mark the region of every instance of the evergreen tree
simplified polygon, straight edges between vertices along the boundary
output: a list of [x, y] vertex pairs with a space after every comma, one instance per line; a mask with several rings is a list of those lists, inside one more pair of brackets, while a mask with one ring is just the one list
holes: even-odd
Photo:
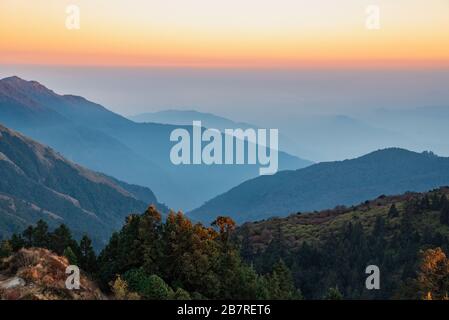
[[22, 237], [21, 235], [13, 234], [10, 241], [13, 251], [16, 252], [27, 245], [25, 241]]
[[64, 250], [63, 254], [68, 260], [71, 265], [78, 265], [78, 261], [77, 257], [73, 251], [70, 247], [68, 247]]
[[274, 265], [272, 274], [269, 276], [269, 280], [268, 282], [270, 294], [272, 299], [280, 299], [284, 300], [297, 299], [301, 299], [302, 297], [301, 293], [297, 290], [296, 290], [291, 272], [290, 270], [282, 260]]
[[170, 299], [177, 300], [191, 300], [191, 297], [189, 293], [183, 289], [181, 288], [177, 288], [170, 298]]
[[437, 193], [435, 192], [434, 191], [431, 195], [431, 209], [434, 210], [440, 210], [441, 208], [441, 199]]
[[31, 247], [34, 245], [33, 240], [34, 229], [33, 226], [28, 226], [22, 233], [25, 245], [25, 247]]
[[109, 242], [99, 255], [98, 260], [99, 270], [97, 276], [100, 281], [100, 286], [104, 289], [108, 289], [111, 282], [114, 282], [117, 275], [125, 272], [129, 269], [123, 267], [120, 263], [121, 260], [119, 255], [121, 242], [120, 239], [120, 233], [114, 232], [110, 238]]
[[328, 289], [328, 291], [324, 297], [323, 298], [323, 299], [328, 300], [342, 300], [343, 298], [343, 296], [339, 290], [337, 286], [336, 287], [332, 287]]
[[163, 279], [156, 275], [152, 275], [145, 278], [139, 283], [140, 291], [138, 291], [139, 295], [146, 299], [151, 300], [165, 300], [170, 299], [173, 295], [173, 291], [167, 284]]
[[427, 194], [421, 199], [420, 208], [422, 210], [427, 210], [431, 208], [431, 205], [430, 200]]
[[442, 201], [442, 206], [440, 212], [440, 222], [445, 225], [448, 225], [449, 227], [449, 200], [448, 202], [446, 197], [446, 201]]
[[420, 205], [419, 200], [415, 198], [411, 198], [405, 202], [405, 215], [414, 215], [418, 214], [422, 212]]
[[97, 270], [97, 261], [95, 253], [92, 246], [92, 242], [90, 238], [86, 235], [84, 235], [81, 240], [79, 245], [80, 253], [79, 262], [82, 269], [90, 273], [95, 273]]
[[158, 260], [160, 257], [162, 248], [161, 247], [160, 242], [161, 216], [154, 206], [150, 206], [139, 219], [139, 223], [138, 236], [141, 242], [144, 262], [143, 262], [146, 273], [151, 274], [155, 274], [159, 271], [158, 264]]
[[9, 257], [12, 253], [13, 252], [13, 248], [10, 241], [8, 240], [4, 240], [0, 242], [0, 260], [3, 258]]
[[65, 224], [61, 224], [60, 226], [53, 231], [50, 235], [50, 249], [59, 255], [62, 255], [66, 247], [71, 247], [74, 252], [76, 250], [74, 249], [76, 245], [74, 240], [72, 239], [72, 235], [70, 230], [69, 229]]
[[440, 206], [439, 209], [445, 208], [444, 207], [449, 205], [449, 201], [446, 195], [444, 194], [443, 194], [440, 199], [440, 203], [439, 201]]
[[399, 216], [399, 212], [396, 207], [394, 203], [393, 203], [390, 208], [388, 213], [388, 217], [393, 218], [397, 217]]
[[33, 231], [32, 236], [32, 245], [36, 247], [45, 248], [49, 248], [49, 240], [48, 226], [46, 222], [42, 220], [39, 220], [36, 225], [36, 226]]

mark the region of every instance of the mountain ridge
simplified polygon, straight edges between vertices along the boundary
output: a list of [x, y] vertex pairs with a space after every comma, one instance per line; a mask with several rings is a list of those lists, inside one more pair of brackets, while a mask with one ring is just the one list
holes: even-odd
[[[0, 80], [0, 107], [0, 121], [9, 127], [51, 147], [66, 157], [87, 168], [105, 173], [127, 182], [148, 187], [155, 192], [160, 200], [176, 209], [188, 210], [201, 204], [207, 199], [223, 192], [247, 179], [258, 175], [258, 165], [232, 166], [177, 166], [171, 163], [169, 156], [172, 145], [169, 134], [180, 126], [151, 123], [136, 123], [110, 111], [98, 104], [78, 96], [68, 95], [59, 95], [44, 86], [39, 86], [37, 92], [33, 91], [37, 84], [15, 77]], [[279, 155], [279, 168], [284, 169], [306, 167], [310, 162], [282, 152]], [[36, 112], [28, 108], [30, 103], [41, 111]], [[22, 98], [13, 100], [10, 96]]]
[[374, 198], [382, 194], [395, 194], [410, 191], [423, 191], [449, 184], [449, 158], [439, 157], [431, 153], [418, 153], [399, 148], [388, 148], [375, 151], [361, 157], [349, 160], [318, 163], [303, 169], [282, 171], [272, 176], [259, 177], [249, 180], [210, 200], [200, 207], [190, 212], [192, 217], [201, 221], [208, 220], [213, 216], [218, 214], [231, 216], [239, 222], [257, 220], [277, 216], [283, 216], [300, 211], [311, 211], [334, 207], [340, 205], [351, 205], [366, 199]]
[[52, 228], [64, 223], [71, 227], [79, 237], [86, 233], [93, 237], [97, 247], [106, 242], [112, 232], [120, 227], [124, 218], [132, 212], [140, 211], [152, 203], [166, 212], [167, 208], [158, 202], [151, 190], [138, 186], [128, 184], [102, 174], [87, 169], [66, 159], [50, 148], [32, 140], [15, 131], [0, 124], [0, 173], [2, 177], [0, 184], [0, 236], [5, 237], [24, 228], [40, 219], [47, 221]]

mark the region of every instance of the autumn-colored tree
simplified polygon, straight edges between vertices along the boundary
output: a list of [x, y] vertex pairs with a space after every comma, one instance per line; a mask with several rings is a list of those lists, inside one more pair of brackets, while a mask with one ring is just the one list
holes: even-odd
[[223, 243], [227, 244], [229, 240], [231, 234], [233, 230], [234, 231], [236, 227], [236, 223], [232, 220], [232, 218], [224, 216], [218, 216], [216, 220], [212, 222], [212, 226], [220, 228], [219, 229], [220, 238], [222, 239]]
[[111, 290], [115, 299], [118, 300], [139, 300], [140, 296], [136, 293], [129, 290], [128, 285], [125, 280], [124, 280], [119, 276], [114, 280], [116, 281], [111, 282]]
[[174, 287], [181, 287], [190, 292], [201, 288], [201, 292], [209, 297], [215, 293], [219, 285], [219, 281], [216, 271], [216, 264], [218, 260], [219, 250], [219, 245], [215, 240], [218, 234], [211, 228], [207, 228], [200, 224], [193, 225], [187, 217], [180, 212], [176, 213], [170, 212], [162, 229], [162, 239], [163, 255], [159, 262], [161, 266], [161, 273], [166, 280]]
[[419, 266], [419, 273], [417, 279], [417, 283], [421, 297], [424, 299], [443, 299], [448, 296], [449, 290], [449, 260], [444, 252], [441, 248], [438, 247], [434, 249], [428, 249], [422, 253], [421, 260]]

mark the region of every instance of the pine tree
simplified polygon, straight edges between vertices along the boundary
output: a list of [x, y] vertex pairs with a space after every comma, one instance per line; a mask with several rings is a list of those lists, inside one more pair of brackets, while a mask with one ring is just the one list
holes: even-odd
[[420, 208], [420, 209], [425, 210], [427, 210], [431, 208], [430, 200], [427, 194], [421, 199]]
[[394, 218], [399, 216], [399, 212], [396, 207], [394, 203], [393, 203], [390, 208], [388, 214], [388, 215], [390, 218]]
[[13, 234], [10, 241], [13, 251], [16, 252], [22, 248], [25, 247], [26, 244], [24, 239], [23, 239], [21, 235]]
[[49, 239], [48, 226], [46, 222], [40, 219], [37, 223], [35, 229], [34, 227], [32, 238], [33, 238], [32, 245], [36, 247], [47, 248], [49, 247]]
[[167, 285], [163, 279], [156, 275], [151, 275], [144, 280], [141, 284], [141, 291], [137, 293], [142, 295], [145, 299], [154, 300], [166, 300], [173, 296], [173, 290]]
[[440, 222], [445, 225], [448, 225], [449, 227], [449, 201], [446, 199], [448, 198], [443, 198], [447, 200], [443, 201], [442, 202], [442, 206], [440, 212]]
[[436, 192], [433, 192], [431, 195], [431, 209], [434, 210], [439, 210], [441, 209], [441, 205], [440, 202], [441, 198], [439, 196]]
[[120, 238], [120, 233], [114, 232], [105, 248], [103, 249], [98, 258], [99, 271], [97, 275], [100, 281], [100, 284], [104, 289], [109, 288], [109, 284], [115, 279], [117, 274], [120, 274], [127, 271], [128, 268], [121, 266], [119, 260], [119, 254], [121, 241]]
[[343, 296], [339, 290], [337, 286], [333, 288], [329, 288], [328, 291], [324, 297], [325, 300], [342, 300], [343, 298]]
[[415, 198], [414, 198], [407, 200], [405, 203], [405, 210], [404, 210], [406, 215], [416, 215], [421, 213], [422, 211], [421, 209], [419, 200]]
[[22, 234], [24, 239], [25, 245], [25, 247], [31, 247], [34, 245], [33, 240], [34, 229], [33, 226], [28, 226], [23, 232]]
[[268, 282], [267, 282], [270, 299], [278, 299], [287, 300], [298, 299], [302, 299], [302, 296], [299, 290], [296, 290], [291, 272], [290, 270], [282, 260], [278, 260], [280, 261], [274, 265], [272, 274], [268, 276]]
[[65, 248], [70, 247], [74, 250], [74, 240], [72, 239], [72, 235], [70, 230], [69, 229], [65, 224], [61, 224], [60, 226], [53, 231], [50, 235], [50, 249], [52, 250], [59, 255], [63, 254]]
[[97, 270], [97, 261], [95, 253], [92, 246], [92, 242], [90, 238], [86, 235], [84, 235], [81, 240], [79, 245], [80, 249], [80, 255], [79, 259], [80, 267], [84, 270], [90, 273], [95, 273]]
[[445, 208], [444, 207], [449, 205], [449, 201], [446, 195], [444, 194], [443, 194], [440, 199], [440, 204], [439, 202], [440, 206], [439, 209]]
[[64, 250], [63, 255], [65, 257], [66, 257], [71, 265], [78, 265], [78, 260], [75, 254], [71, 248], [69, 247], [68, 247]]
[[160, 257], [161, 249], [160, 242], [161, 216], [154, 206], [150, 206], [140, 218], [139, 220], [138, 233], [138, 237], [141, 241], [143, 254], [144, 266], [145, 271], [149, 274], [153, 274], [158, 272], [158, 260]]
[[191, 300], [191, 297], [189, 293], [183, 289], [181, 288], [177, 288], [175, 292], [174, 292], [170, 298], [172, 300]]
[[10, 241], [8, 240], [2, 240], [0, 244], [0, 259], [8, 257], [12, 254], [13, 250], [13, 248]]

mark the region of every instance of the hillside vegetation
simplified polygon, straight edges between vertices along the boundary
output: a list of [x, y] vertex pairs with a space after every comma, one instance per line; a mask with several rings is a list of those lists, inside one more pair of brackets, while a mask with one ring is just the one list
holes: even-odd
[[[0, 244], [0, 257], [9, 257], [23, 248], [42, 247], [64, 256], [73, 264], [77, 264], [95, 280], [106, 295], [116, 299], [379, 299], [447, 299], [449, 290], [449, 260], [446, 255], [449, 251], [449, 188], [440, 188], [427, 193], [412, 193], [391, 197], [382, 196], [374, 200], [348, 208], [341, 207], [320, 212], [300, 214], [246, 224], [237, 228], [233, 220], [227, 217], [217, 217], [210, 228], [193, 222], [181, 213], [171, 212], [165, 221], [154, 207], [149, 207], [142, 215], [134, 214], [129, 216], [120, 232], [114, 233], [106, 247], [97, 258], [89, 238], [85, 236], [79, 243], [73, 240], [69, 229], [62, 225], [51, 232], [43, 221]], [[376, 265], [380, 271], [380, 290], [368, 290], [365, 283], [367, 276], [365, 270], [368, 265]]]
[[[420, 262], [426, 250], [437, 248], [441, 248], [442, 252], [449, 252], [449, 215], [448, 188], [440, 188], [427, 193], [409, 193], [399, 196], [382, 196], [374, 200], [350, 207], [343, 207], [312, 213], [299, 213], [283, 218], [275, 218], [253, 223], [247, 223], [239, 228], [237, 237], [241, 243], [243, 259], [253, 264], [258, 272], [263, 272], [281, 259], [290, 267], [296, 284], [306, 298], [320, 298], [331, 288], [337, 288], [345, 298], [411, 298], [416, 299], [423, 298], [431, 290], [417, 281], [420, 271]], [[366, 290], [365, 285], [365, 268], [370, 265], [377, 265], [381, 271], [381, 290]], [[449, 274], [446, 273], [441, 284], [445, 289], [435, 294], [444, 297], [449, 287]]]
[[122, 226], [124, 218], [131, 212], [139, 212], [145, 209], [147, 203], [154, 203], [162, 210], [166, 210], [165, 206], [159, 204], [151, 190], [147, 188], [128, 184], [102, 174], [88, 170], [66, 159], [50, 148], [34, 141], [14, 131], [0, 125], [0, 239], [9, 237], [14, 233], [24, 230], [29, 224], [34, 224], [41, 219], [47, 222], [51, 227], [55, 227], [63, 223], [69, 226], [79, 239], [85, 232], [94, 238], [97, 247], [102, 247], [108, 240], [113, 231], [117, 230]]

